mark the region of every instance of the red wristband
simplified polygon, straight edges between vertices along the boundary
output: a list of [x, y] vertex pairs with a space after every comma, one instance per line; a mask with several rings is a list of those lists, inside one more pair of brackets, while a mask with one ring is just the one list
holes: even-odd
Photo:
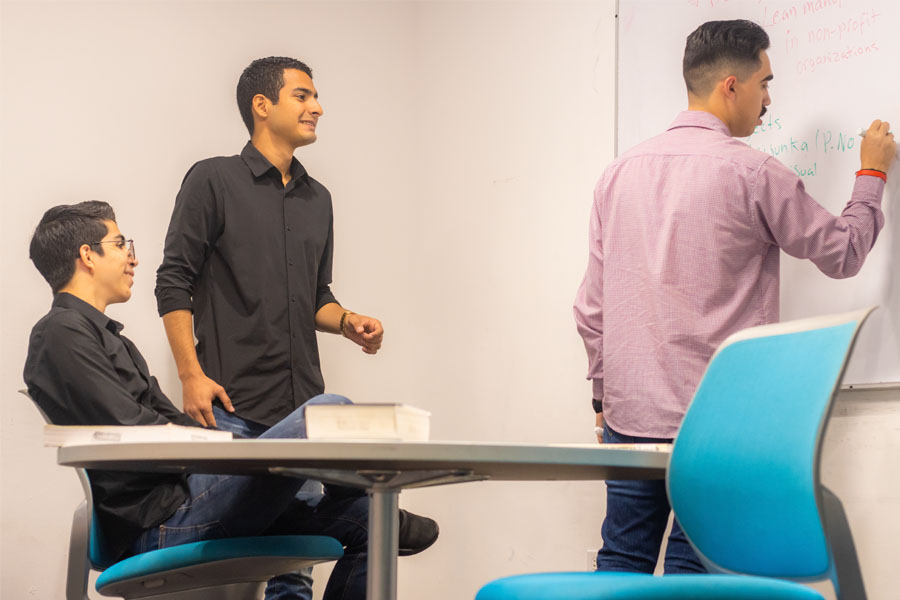
[[872, 169], [862, 169], [856, 172], [856, 176], [866, 175], [878, 177], [887, 183], [887, 174], [883, 171]]

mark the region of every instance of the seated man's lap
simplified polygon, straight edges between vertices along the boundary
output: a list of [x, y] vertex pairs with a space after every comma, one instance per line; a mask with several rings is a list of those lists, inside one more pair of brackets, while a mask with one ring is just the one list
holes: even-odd
[[[364, 495], [327, 502], [318, 513], [322, 495], [316, 492], [301, 492], [305, 480], [290, 477], [192, 474], [188, 476], [189, 499], [159, 526], [145, 530], [131, 549], [136, 553], [209, 539], [270, 534], [308, 534], [331, 535], [349, 547], [367, 535], [368, 497]], [[306, 437], [304, 406], [301, 406], [284, 419], [261, 434], [260, 438], [301, 439]], [[309, 403], [347, 404], [351, 402], [343, 396], [324, 394], [311, 399]]]

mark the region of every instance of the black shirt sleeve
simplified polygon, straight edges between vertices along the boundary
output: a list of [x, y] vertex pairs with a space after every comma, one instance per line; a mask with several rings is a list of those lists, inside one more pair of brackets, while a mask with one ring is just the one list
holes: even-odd
[[330, 288], [330, 284], [332, 280], [332, 269], [334, 244], [333, 237], [333, 219], [329, 221], [328, 230], [328, 235], [324, 250], [319, 264], [317, 278], [316, 303], [315, 310], [316, 312], [328, 303], [338, 303]]
[[206, 163], [201, 162], [194, 165], [186, 175], [176, 199], [175, 205], [165, 240], [163, 261], [157, 272], [156, 293], [158, 312], [160, 316], [176, 310], [185, 309], [191, 310], [194, 287], [204, 265], [222, 230], [218, 201], [212, 172]]

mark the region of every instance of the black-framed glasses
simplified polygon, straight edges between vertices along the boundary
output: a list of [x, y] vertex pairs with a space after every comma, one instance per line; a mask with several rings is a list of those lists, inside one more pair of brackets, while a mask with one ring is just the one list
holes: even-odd
[[125, 250], [127, 245], [127, 253], [128, 257], [132, 260], [136, 258], [134, 247], [134, 243], [133, 239], [128, 239], [126, 240], [109, 240], [90, 243], [91, 246], [95, 245], [104, 244], [116, 244], [120, 250]]

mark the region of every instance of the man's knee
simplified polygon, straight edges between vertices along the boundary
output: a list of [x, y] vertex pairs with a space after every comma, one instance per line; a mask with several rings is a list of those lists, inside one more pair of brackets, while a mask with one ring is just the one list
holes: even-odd
[[353, 403], [350, 399], [342, 395], [325, 393], [326, 394], [320, 394], [309, 399], [300, 409], [302, 409], [307, 406], [317, 404], [337, 404], [344, 405]]

